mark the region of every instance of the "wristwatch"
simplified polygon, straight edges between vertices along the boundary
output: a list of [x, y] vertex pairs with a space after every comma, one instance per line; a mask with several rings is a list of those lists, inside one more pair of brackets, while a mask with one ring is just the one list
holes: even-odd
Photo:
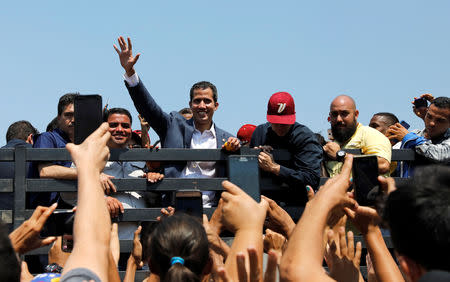
[[62, 273], [63, 267], [62, 267], [55, 263], [54, 263], [47, 265], [44, 269], [46, 273]]
[[346, 152], [342, 150], [339, 150], [336, 154], [336, 160], [340, 162], [343, 162], [345, 158], [346, 154]]

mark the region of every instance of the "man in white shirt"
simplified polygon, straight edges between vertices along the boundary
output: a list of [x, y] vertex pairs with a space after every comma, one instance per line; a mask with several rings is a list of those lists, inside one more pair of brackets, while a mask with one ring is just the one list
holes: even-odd
[[[162, 110], [149, 93], [138, 76], [134, 69], [134, 65], [137, 61], [140, 54], [133, 56], [132, 51], [131, 41], [128, 37], [128, 45], [123, 37], [119, 37], [118, 41], [120, 49], [115, 45], [114, 46], [119, 56], [121, 64], [126, 72], [124, 76], [126, 86], [138, 112], [151, 124], [153, 128], [160, 138], [162, 147], [167, 148], [184, 148], [209, 149], [224, 148], [227, 142], [227, 150], [236, 151], [241, 147], [238, 139], [227, 132], [217, 127], [212, 121], [213, 115], [219, 105], [217, 101], [217, 89], [212, 83], [204, 81], [194, 84], [190, 91], [190, 100], [189, 105], [193, 113], [193, 119], [187, 120], [175, 110], [169, 114]], [[197, 162], [193, 161], [182, 164], [169, 164], [164, 167], [166, 177], [206, 177], [225, 176], [225, 166], [214, 162]], [[205, 207], [211, 206], [214, 202], [215, 192], [207, 192], [203, 194], [203, 203]]]

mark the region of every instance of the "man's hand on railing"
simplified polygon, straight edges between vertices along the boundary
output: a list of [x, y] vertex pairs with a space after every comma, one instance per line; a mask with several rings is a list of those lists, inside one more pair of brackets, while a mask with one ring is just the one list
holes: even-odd
[[164, 178], [164, 174], [163, 174], [156, 172], [148, 172], [144, 174], [143, 177], [147, 179], [147, 181], [151, 183], [155, 183], [162, 180]]
[[46, 221], [56, 208], [57, 204], [56, 203], [49, 207], [38, 206], [35, 210], [30, 218], [24, 222], [15, 230], [9, 235], [10, 240], [13, 247], [16, 252], [20, 254], [24, 254], [30, 251], [41, 247], [50, 244], [56, 240], [56, 237], [53, 236], [45, 238], [40, 238], [40, 232], [43, 228]]
[[162, 215], [157, 217], [156, 220], [159, 221], [163, 220], [166, 217], [172, 216], [174, 214], [175, 210], [176, 209], [170, 206], [168, 206], [166, 210], [166, 208], [162, 208], [160, 212], [161, 212]]
[[339, 150], [341, 150], [340, 146], [337, 143], [333, 142], [328, 142], [323, 146], [323, 150], [330, 159], [335, 160], [336, 160], [337, 155], [336, 155]]
[[124, 214], [124, 209], [122, 203], [118, 200], [115, 198], [108, 196], [107, 195], [106, 200], [107, 207], [111, 217], [112, 218], [118, 217], [120, 213]]
[[290, 215], [273, 200], [265, 196], [260, 197], [269, 203], [269, 207], [267, 211], [267, 215], [264, 226], [270, 229], [279, 233], [288, 238], [295, 227], [295, 223], [292, 219]]
[[102, 172], [100, 175], [100, 181], [104, 190], [105, 194], [108, 195], [112, 192], [111, 191], [114, 193], [118, 191], [117, 190], [115, 186], [111, 180], [112, 178], [113, 180], [114, 176], [109, 175]]
[[363, 281], [360, 271], [360, 262], [362, 246], [361, 242], [357, 242], [355, 250], [353, 231], [348, 231], [347, 236], [348, 242], [346, 241], [345, 228], [341, 227], [339, 230], [339, 236], [334, 236], [333, 231], [329, 230], [327, 234], [328, 238], [328, 242], [325, 254], [325, 259], [330, 271], [330, 276], [338, 281], [359, 281]]

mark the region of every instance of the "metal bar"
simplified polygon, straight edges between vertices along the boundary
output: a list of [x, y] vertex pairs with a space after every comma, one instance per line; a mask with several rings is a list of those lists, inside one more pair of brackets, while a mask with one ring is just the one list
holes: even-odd
[[[159, 182], [151, 184], [146, 181], [148, 180], [141, 178], [134, 179], [112, 179], [112, 181], [116, 186], [118, 191], [174, 191], [180, 189], [191, 189], [219, 191], [223, 190], [221, 185], [222, 181], [227, 180], [227, 178], [166, 178]], [[40, 179], [27, 179], [27, 192], [41, 192], [45, 191], [52, 192], [76, 192], [77, 180]]]
[[14, 148], [3, 148], [1, 149], [0, 150], [0, 161], [14, 161]]
[[5, 192], [13, 192], [14, 188], [14, 180], [12, 179], [0, 179], [0, 193]]
[[26, 147], [19, 146], [15, 148], [14, 162], [15, 164], [14, 193], [14, 206], [13, 215], [14, 229], [19, 227], [26, 218], [24, 216], [25, 207], [26, 185], [26, 172], [27, 174], [26, 165]]

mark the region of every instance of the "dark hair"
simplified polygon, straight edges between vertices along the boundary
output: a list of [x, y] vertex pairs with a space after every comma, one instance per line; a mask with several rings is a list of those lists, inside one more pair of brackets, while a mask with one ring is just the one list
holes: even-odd
[[[201, 281], [203, 271], [209, 260], [209, 250], [207, 236], [201, 222], [190, 216], [183, 214], [177, 214], [167, 218], [160, 222], [152, 233], [150, 244], [150, 251], [146, 252], [150, 255], [150, 264], [155, 273], [160, 275], [161, 281]], [[172, 257], [180, 257], [184, 260], [184, 264], [177, 263], [171, 264]]]
[[[182, 115], [185, 114], [192, 114], [192, 110], [189, 108], [185, 108], [181, 109], [178, 113]], [[192, 101], [192, 96], [191, 99]]]
[[67, 93], [60, 97], [58, 104], [58, 116], [60, 116], [64, 110], [68, 105], [73, 104], [76, 96], [81, 95], [78, 93]]
[[5, 225], [0, 221], [0, 281], [20, 281], [20, 277], [21, 269], [18, 259], [9, 239], [8, 235], [8, 231]]
[[217, 102], [218, 98], [217, 89], [215, 85], [210, 82], [206, 81], [200, 81], [202, 82], [198, 82], [193, 85], [190, 90], [190, 101], [192, 101], [194, 96], [194, 90], [201, 89], [203, 90], [206, 89], [210, 88], [212, 90], [213, 94], [213, 98], [214, 102]]
[[319, 143], [322, 147], [323, 146], [327, 143], [324, 137], [319, 133], [314, 133], [314, 135], [316, 139]]
[[432, 269], [450, 271], [450, 167], [435, 165], [431, 165], [426, 167], [421, 167], [416, 170], [412, 181], [399, 185], [396, 190], [389, 194], [385, 205], [383, 217], [387, 222], [390, 228], [391, 236], [394, 246], [398, 253], [406, 256], [413, 260], [428, 270]]
[[130, 121], [130, 126], [132, 123], [132, 117], [129, 111], [123, 108], [112, 108], [104, 112], [104, 114], [103, 118], [106, 123], [110, 115], [115, 114], [121, 114], [126, 115], [129, 117]]
[[32, 126], [30, 122], [23, 120], [12, 123], [9, 127], [6, 134], [6, 141], [8, 142], [13, 139], [16, 139], [27, 140], [27, 137], [31, 134], [36, 135], [39, 133], [37, 129]]
[[385, 118], [387, 121], [387, 125], [389, 126], [394, 125], [394, 124], [399, 122], [398, 118], [393, 114], [388, 112], [380, 112], [373, 115], [376, 116], [380, 116], [385, 117]]
[[48, 124], [46, 128], [46, 132], [51, 132], [55, 129], [58, 128], [58, 120], [56, 116], [52, 121], [51, 120], [49, 124]]
[[437, 97], [432, 101], [430, 105], [434, 105], [438, 108], [445, 109], [450, 109], [450, 98], [448, 97]]

